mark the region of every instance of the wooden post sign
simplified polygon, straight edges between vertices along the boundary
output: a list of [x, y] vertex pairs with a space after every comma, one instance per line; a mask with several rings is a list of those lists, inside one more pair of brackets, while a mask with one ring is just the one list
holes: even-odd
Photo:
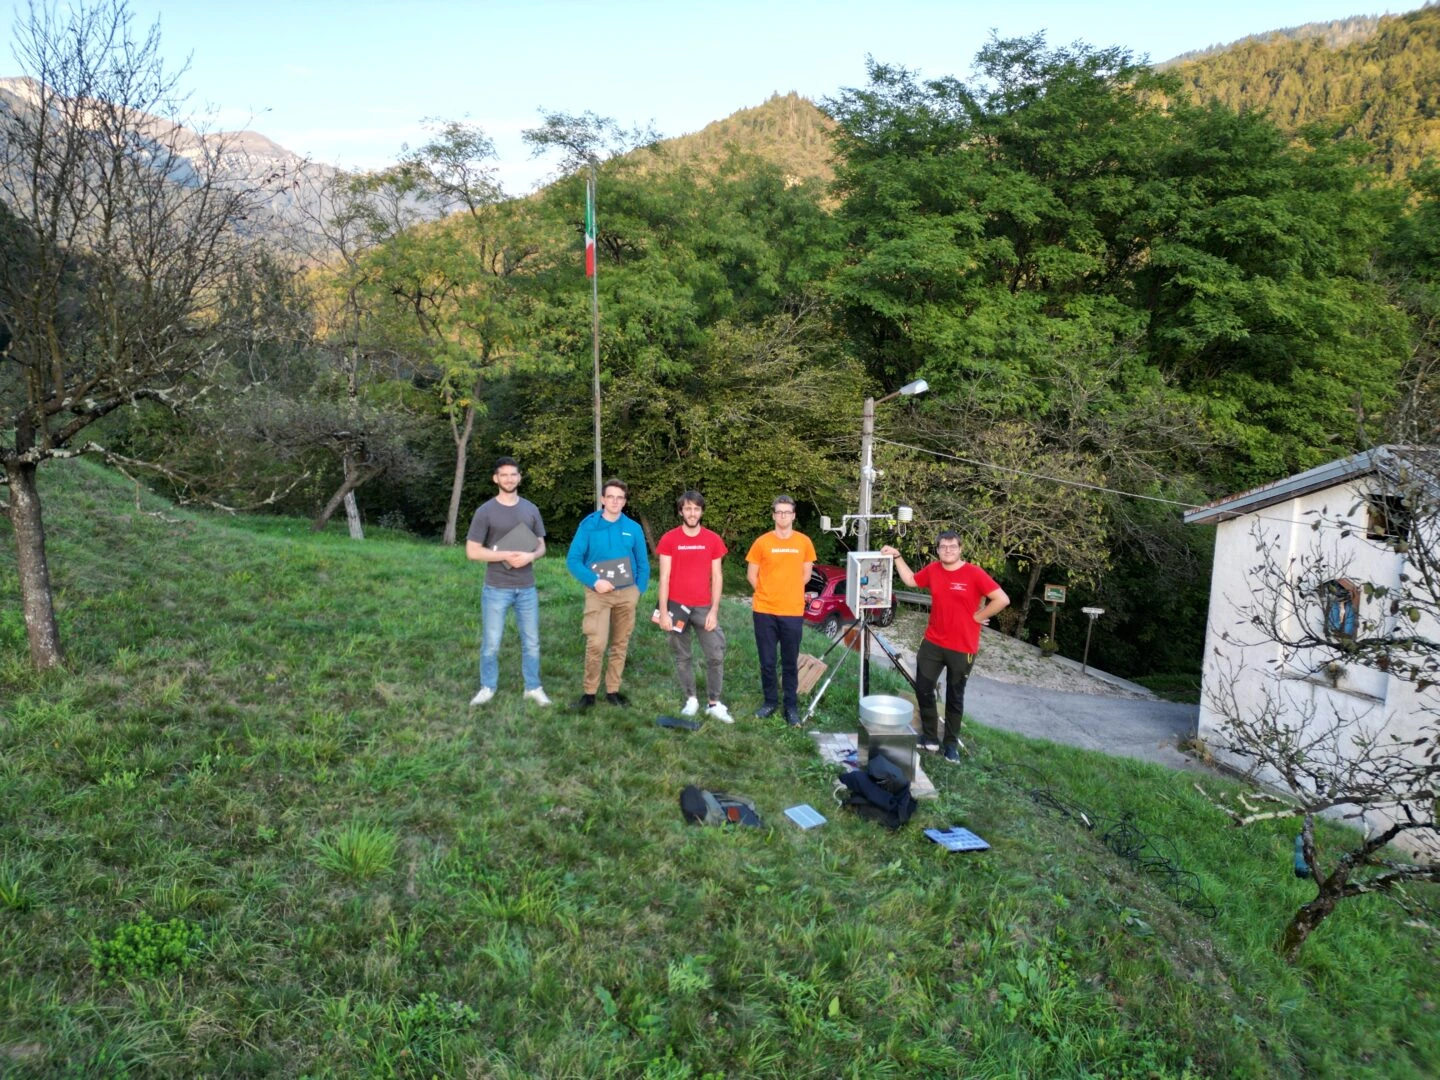
[[1056, 641], [1058, 607], [1066, 601], [1066, 586], [1047, 584], [1043, 588], [1043, 599], [1052, 615], [1049, 636], [1051, 642]]

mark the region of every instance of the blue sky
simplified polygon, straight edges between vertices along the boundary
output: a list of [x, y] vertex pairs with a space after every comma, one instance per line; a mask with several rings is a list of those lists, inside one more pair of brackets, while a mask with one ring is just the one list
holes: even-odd
[[[164, 53], [177, 65], [189, 55], [191, 106], [211, 109], [212, 127], [252, 127], [295, 152], [348, 168], [380, 167], [394, 160], [403, 144], [423, 141], [425, 117], [477, 122], [496, 141], [506, 190], [520, 195], [542, 177], [547, 166], [531, 160], [518, 134], [537, 122], [540, 108], [609, 115], [625, 124], [652, 122], [663, 135], [679, 135], [791, 89], [816, 100], [865, 81], [865, 56], [915, 69], [925, 76], [964, 75], [992, 29], [1007, 37], [1044, 31], [1050, 44], [1118, 45], [1155, 60], [1267, 30], [1358, 15], [1414, 10], [1420, 2], [1367, 7], [1364, 0], [1214, 0], [1190, 5], [1131, 0], [1011, 0], [1007, 3], [948, 0], [893, 0], [886, 2], [751, 0], [529, 0], [413, 0], [251, 0], [243, 4], [216, 4], [211, 0], [130, 0], [138, 24], [160, 19]], [[0, 23], [7, 39], [23, 0], [0, 0]], [[19, 74], [8, 48], [0, 56], [0, 75]]]

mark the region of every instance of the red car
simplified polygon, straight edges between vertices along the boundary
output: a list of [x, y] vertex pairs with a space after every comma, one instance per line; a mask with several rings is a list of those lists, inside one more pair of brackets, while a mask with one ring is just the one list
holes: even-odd
[[[845, 589], [846, 571], [844, 567], [817, 564], [813, 567], [810, 581], [807, 586], [804, 619], [830, 637], [835, 637], [842, 627], [852, 623], [855, 617], [845, 602]], [[888, 610], [870, 612], [870, 625], [888, 628], [895, 618], [895, 609], [893, 604]]]

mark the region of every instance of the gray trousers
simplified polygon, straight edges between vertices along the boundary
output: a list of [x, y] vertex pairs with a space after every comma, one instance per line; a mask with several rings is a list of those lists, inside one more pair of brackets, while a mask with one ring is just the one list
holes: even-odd
[[706, 662], [706, 682], [708, 701], [720, 702], [723, 686], [723, 669], [726, 641], [723, 631], [718, 625], [714, 631], [705, 631], [704, 624], [710, 610], [710, 605], [692, 607], [683, 631], [668, 633], [680, 688], [686, 697], [698, 697], [693, 664], [692, 638], [698, 639]]

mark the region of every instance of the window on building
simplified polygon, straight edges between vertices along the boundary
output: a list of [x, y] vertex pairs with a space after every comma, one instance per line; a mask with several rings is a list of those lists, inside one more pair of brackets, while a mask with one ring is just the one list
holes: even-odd
[[1325, 631], [1328, 636], [1334, 638], [1355, 638], [1358, 622], [1359, 588], [1347, 578], [1328, 580], [1322, 587], [1322, 598], [1324, 606]]
[[1381, 541], [1404, 542], [1409, 539], [1411, 517], [1403, 496], [1395, 494], [1372, 494], [1366, 497], [1367, 513], [1367, 539]]

